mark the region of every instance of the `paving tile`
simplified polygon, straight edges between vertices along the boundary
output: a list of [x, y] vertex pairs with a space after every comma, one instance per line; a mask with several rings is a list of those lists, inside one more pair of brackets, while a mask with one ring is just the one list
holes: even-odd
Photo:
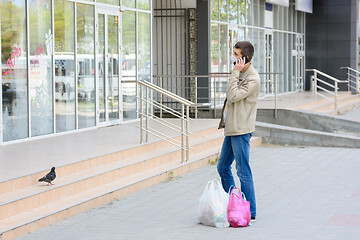
[[[94, 239], [103, 233], [104, 239], [148, 239], [181, 239], [185, 240], [196, 239], [254, 239], [258, 240], [307, 239], [340, 239], [341, 234], [347, 238], [341, 238], [354, 240], [360, 226], [360, 207], [358, 207], [360, 182], [359, 169], [353, 165], [358, 163], [354, 158], [360, 153], [359, 149], [325, 148], [308, 147], [304, 148], [271, 146], [252, 149], [250, 159], [253, 170], [256, 189], [258, 212], [258, 220], [249, 228], [230, 228], [222, 229], [200, 225], [197, 219], [197, 209], [198, 201], [208, 181], [215, 178], [219, 178], [215, 166], [206, 166], [169, 181], [132, 194], [113, 202], [54, 224], [19, 238], [25, 240], [31, 239], [43, 240], [47, 239], [49, 234], [61, 231], [62, 235], [56, 234], [51, 240], [66, 239]], [[340, 225], [335, 223], [340, 219], [344, 219]]]

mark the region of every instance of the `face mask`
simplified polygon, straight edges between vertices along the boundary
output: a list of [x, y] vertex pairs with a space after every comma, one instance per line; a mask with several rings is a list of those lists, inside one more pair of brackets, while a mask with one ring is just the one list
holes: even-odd
[[231, 55], [230, 60], [231, 58], [231, 62], [235, 65], [237, 60], [235, 56]]

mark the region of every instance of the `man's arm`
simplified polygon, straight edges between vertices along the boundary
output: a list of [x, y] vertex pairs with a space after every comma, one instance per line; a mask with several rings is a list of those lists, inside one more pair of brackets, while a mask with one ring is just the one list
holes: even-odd
[[257, 90], [259, 86], [258, 87], [258, 82], [254, 79], [247, 80], [246, 82], [239, 87], [238, 88], [239, 75], [239, 71], [235, 70], [232, 71], [232, 76], [229, 82], [226, 95], [227, 99], [230, 103], [232, 103], [240, 101], [244, 99]]

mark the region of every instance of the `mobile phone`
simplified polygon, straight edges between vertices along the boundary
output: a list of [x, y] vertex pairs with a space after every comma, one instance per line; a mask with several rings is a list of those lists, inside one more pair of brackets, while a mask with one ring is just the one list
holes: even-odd
[[242, 56], [245, 57], [245, 64], [249, 62], [250, 62], [247, 56]]
[[[243, 56], [244, 59], [245, 57], [245, 64], [249, 62], [250, 62], [247, 56]], [[235, 65], [236, 63], [236, 61], [232, 63]]]

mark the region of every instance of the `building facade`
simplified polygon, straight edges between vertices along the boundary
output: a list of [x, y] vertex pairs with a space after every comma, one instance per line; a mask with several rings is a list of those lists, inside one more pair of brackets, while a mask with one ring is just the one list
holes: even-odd
[[[44, 137], [134, 121], [138, 119], [137, 80], [150, 81], [191, 100], [196, 96], [198, 102], [211, 102], [213, 98], [222, 99], [226, 88], [226, 78], [206, 77], [198, 77], [196, 94], [194, 94], [194, 78], [178, 78], [183, 75], [208, 75], [214, 73], [228, 73], [231, 69], [230, 57], [234, 44], [241, 40], [251, 41], [256, 49], [252, 64], [261, 74], [261, 97], [273, 95], [276, 87], [279, 93], [288, 93], [307, 89], [305, 75], [305, 66], [311, 68], [307, 62], [312, 62], [313, 58], [307, 58], [307, 51], [321, 51], [308, 42], [307, 27], [313, 35], [315, 30], [308, 23], [308, 19], [316, 20], [323, 5], [313, 5], [312, 0], [88, 0], [0, 0], [1, 52], [1, 75], [0, 79], [2, 91], [0, 98], [0, 145]], [[354, 2], [357, 9], [359, 5], [357, 0], [352, 0], [350, 5]], [[219, 101], [214, 103], [221, 105], [223, 101]], [[357, 14], [356, 23], [358, 27], [359, 23]], [[158, 82], [159, 78], [166, 81]]]
[[[250, 41], [254, 45], [255, 51], [252, 62], [253, 66], [260, 72], [261, 84], [260, 97], [273, 95], [276, 87], [279, 93], [295, 92], [304, 90], [305, 56], [305, 18], [306, 14], [303, 9], [297, 9], [296, 5], [298, 1], [276, 1], [254, 0], [250, 1], [234, 0], [230, 1], [222, 0], [211, 0], [210, 9], [211, 24], [210, 29], [211, 50], [210, 69], [212, 73], [220, 73], [229, 72], [233, 65], [229, 61], [229, 57], [233, 51], [233, 47], [237, 41]], [[217, 88], [217, 99], [224, 98], [227, 78], [212, 78], [212, 84], [213, 88]], [[221, 99], [216, 104], [222, 104]]]
[[123, 0], [120, 5], [119, 0], [78, 1], [57, 0], [0, 0], [1, 16], [1, 84], [2, 88], [1, 103], [1, 132], [0, 143], [4, 143], [43, 136], [120, 123], [136, 119], [136, 79], [150, 79], [151, 54], [152, 4], [149, 0]]

